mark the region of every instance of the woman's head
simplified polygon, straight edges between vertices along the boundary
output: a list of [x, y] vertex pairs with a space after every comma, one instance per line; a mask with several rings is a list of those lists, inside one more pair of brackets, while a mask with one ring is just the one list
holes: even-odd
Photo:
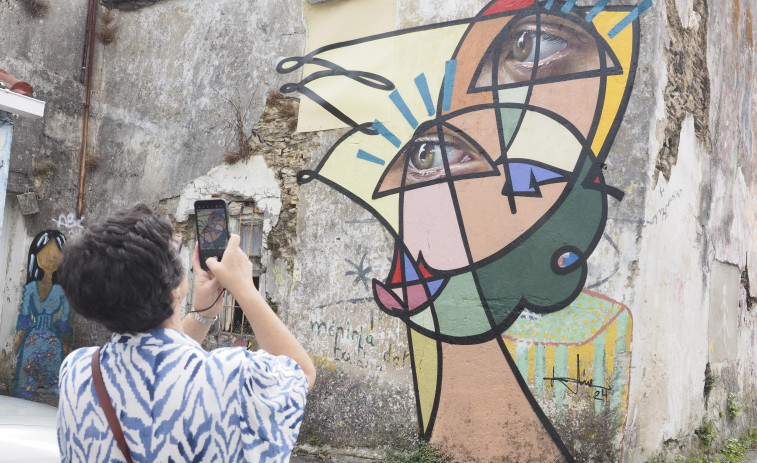
[[54, 230], [48, 230], [39, 233], [32, 242], [29, 252], [29, 260], [27, 270], [27, 283], [42, 280], [47, 271], [52, 271], [53, 282], [55, 282], [56, 272], [61, 252], [66, 242], [66, 238], [61, 232]]
[[172, 244], [173, 228], [169, 221], [153, 212], [149, 207], [143, 204], [138, 204], [132, 207], [121, 210], [86, 230], [64, 250], [59, 269], [59, 281], [72, 308], [85, 317], [101, 323], [110, 330], [121, 333], [133, 333], [146, 331], [158, 327], [174, 313], [174, 289], [180, 286], [184, 277], [184, 270], [178, 255]]

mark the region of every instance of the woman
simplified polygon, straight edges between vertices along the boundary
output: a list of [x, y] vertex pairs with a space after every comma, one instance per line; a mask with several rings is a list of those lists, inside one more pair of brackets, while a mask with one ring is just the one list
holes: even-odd
[[[207, 259], [210, 272], [201, 270], [197, 248], [193, 256], [194, 286], [194, 312], [182, 319], [182, 303], [189, 287], [179, 258], [180, 242], [175, 242], [171, 224], [142, 204], [123, 210], [85, 231], [77, 241], [66, 247], [60, 269], [61, 283], [74, 311], [114, 331], [111, 342], [102, 347], [99, 356], [103, 381], [134, 462], [177, 461], [288, 461], [299, 430], [307, 393], [315, 381], [315, 368], [307, 354], [252, 284], [252, 264], [239, 246], [239, 235], [232, 235], [222, 260]], [[82, 348], [70, 354], [63, 363], [60, 374], [59, 441], [63, 461], [121, 461], [125, 460], [105, 419], [101, 400], [96, 401], [91, 370], [95, 348]], [[254, 353], [241, 348], [225, 348], [206, 353], [199, 345], [223, 307], [221, 293], [225, 289], [235, 297], [250, 322], [262, 350]]]
[[62, 249], [66, 242], [65, 236], [59, 231], [50, 230], [39, 233], [32, 242], [29, 252], [29, 261], [27, 269], [27, 282], [24, 287], [22, 304], [16, 328], [24, 333], [20, 339], [14, 389], [15, 396], [29, 397], [38, 391], [45, 390], [57, 392], [58, 370], [63, 359], [64, 347], [64, 337], [71, 333], [71, 327], [69, 323], [70, 310], [62, 289], [57, 283], [57, 270], [60, 262]]

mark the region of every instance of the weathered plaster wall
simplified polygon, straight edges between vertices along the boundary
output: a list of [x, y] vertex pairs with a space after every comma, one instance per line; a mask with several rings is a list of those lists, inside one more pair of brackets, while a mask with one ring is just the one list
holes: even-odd
[[[372, 192], [378, 180], [364, 175], [359, 164], [330, 164], [323, 176], [331, 182], [297, 183], [299, 171], [319, 171], [321, 161], [340, 146], [353, 157], [359, 146], [376, 157], [359, 136], [342, 140], [348, 129], [295, 133], [299, 95], [276, 93], [286, 82], [297, 82], [311, 71], [280, 74], [275, 69], [280, 60], [305, 54], [308, 18], [303, 11], [366, 0], [290, 1], [253, 2], [165, 0], [115, 12], [116, 38], [107, 47], [98, 43], [89, 145], [100, 163], [87, 172], [83, 220], [70, 215], [76, 206], [83, 86], [78, 80], [87, 2], [69, 0], [53, 3], [50, 14], [33, 20], [23, 9], [0, 2], [0, 30], [7, 31], [0, 66], [32, 83], [38, 98], [49, 102], [45, 119], [16, 124], [11, 169], [37, 191], [41, 212], [23, 217], [11, 195], [7, 200], [0, 253], [2, 290], [0, 377], [14, 371], [17, 322], [31, 238], [50, 227], [72, 237], [86, 224], [123, 205], [145, 200], [173, 218], [179, 230], [192, 234], [191, 201], [212, 194], [254, 203], [264, 217], [263, 287], [283, 318], [312, 355], [320, 373], [302, 428], [302, 443], [313, 437], [336, 446], [407, 445], [418, 433], [419, 421], [431, 442], [449, 441], [461, 459], [540, 454], [466, 428], [466, 419], [498, 428], [490, 423], [545, 423], [512, 418], [542, 410], [563, 441], [623, 456], [624, 461], [643, 462], [662, 452], [689, 451], [699, 445], [692, 432], [706, 418], [712, 418], [721, 439], [754, 425], [757, 414], [757, 330], [755, 323], [757, 216], [753, 119], [755, 115], [754, 0], [728, 0], [722, 4], [693, 0], [658, 0], [641, 16], [635, 77], [626, 109], [601, 166], [602, 181], [624, 193], [621, 202], [608, 196], [604, 226], [586, 263], [585, 294], [577, 301], [620, 315], [593, 332], [590, 343], [554, 344], [537, 336], [552, 333], [534, 323], [554, 320], [529, 314], [519, 331], [470, 336], [463, 345], [419, 335], [405, 316], [392, 316], [375, 302], [374, 278], [384, 283], [395, 267], [397, 234], [358, 202], [360, 185], [349, 184], [350, 179], [363, 179]], [[390, 30], [422, 27], [432, 31], [440, 23], [474, 17], [487, 3], [478, 1], [396, 0]], [[435, 49], [410, 60], [415, 47], [406, 46], [398, 59], [408, 66], [391, 71], [412, 111], [424, 108], [411, 80], [424, 71], [431, 86], [441, 87], [448, 53], [437, 68], [423, 67]], [[76, 345], [103, 343], [108, 334], [85, 321], [74, 319]], [[375, 100], [347, 86], [346, 102], [336, 94], [327, 94], [344, 112], [352, 101], [369, 110]], [[576, 86], [540, 100], [546, 105], [579, 95], [576, 105], [588, 99], [586, 87]], [[381, 74], [381, 48], [368, 45], [367, 63], [344, 62]], [[735, 421], [721, 415], [730, 393], [747, 408]], [[468, 308], [480, 293], [445, 290], [452, 303]], [[407, 142], [415, 131], [397, 116], [385, 124]], [[227, 154], [240, 148], [240, 132], [252, 156], [232, 163]], [[521, 441], [549, 453], [556, 442], [552, 437]], [[501, 399], [525, 394], [527, 387], [535, 401], [511, 402], [505, 414]], [[469, 319], [457, 318], [437, 335], [472, 326]], [[422, 363], [437, 366], [437, 353], [447, 368], [437, 379]], [[46, 178], [31, 173], [47, 160], [56, 167]], [[707, 364], [716, 384], [707, 397], [703, 394]], [[378, 172], [389, 167], [398, 150], [387, 144], [389, 150]], [[451, 230], [429, 227], [429, 242]], [[455, 93], [454, 104], [463, 108], [470, 100]], [[434, 119], [422, 110], [415, 113], [421, 123]], [[639, 2], [613, 1], [610, 6], [634, 6]], [[556, 316], [577, 311], [563, 306]], [[600, 386], [599, 370], [610, 376]]]

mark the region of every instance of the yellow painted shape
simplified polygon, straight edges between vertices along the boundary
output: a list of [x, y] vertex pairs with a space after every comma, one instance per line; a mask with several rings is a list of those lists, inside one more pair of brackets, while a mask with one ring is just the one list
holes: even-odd
[[528, 379], [527, 380], [529, 384], [535, 384], [534, 380], [535, 378], [535, 345], [532, 344], [528, 349], [529, 357]]
[[[398, 227], [399, 215], [399, 194], [394, 194], [377, 199], [372, 199], [373, 192], [388, 163], [396, 152], [394, 146], [381, 136], [373, 136], [360, 133], [355, 133], [348, 141], [337, 145], [320, 171], [320, 175], [352, 193], [361, 205], [370, 211], [374, 211], [386, 220], [392, 228], [396, 231]], [[357, 158], [359, 149], [385, 161], [383, 165]]]
[[[432, 99], [437, 102], [444, 76], [445, 64], [452, 56], [468, 24], [443, 26], [374, 39], [325, 51], [315, 56], [349, 70], [374, 73], [391, 80], [416, 119], [420, 123], [430, 118], [414, 81], [417, 76], [423, 73], [426, 77]], [[309, 82], [306, 87], [358, 123], [373, 122], [376, 118], [382, 122], [404, 142], [408, 140], [413, 130], [389, 98], [390, 91], [369, 87], [345, 76], [330, 76]], [[313, 103], [309, 102], [300, 107], [298, 131], [322, 130], [345, 127], [344, 123], [332, 117], [321, 120], [324, 110]], [[304, 76], [326, 69], [316, 65], [306, 67]]]
[[[303, 3], [303, 14], [307, 27], [306, 54], [323, 46], [383, 33], [393, 31], [395, 27], [396, 9], [394, 0], [352, 0], [348, 2], [325, 2], [311, 5], [307, 3]], [[298, 131], [303, 132], [345, 127], [345, 124], [308, 98], [302, 98], [300, 104], [300, 117], [298, 121]], [[323, 68], [315, 65], [305, 65], [303, 75], [308, 75]], [[384, 111], [389, 111], [387, 106]]]
[[635, 27], [632, 23], [611, 40], [608, 35], [609, 31], [627, 15], [628, 11], [603, 11], [596, 16], [592, 22], [601, 36], [606, 40], [618, 59], [623, 71], [621, 75], [607, 77], [607, 82], [604, 103], [601, 116], [592, 146], [592, 150], [595, 155], [599, 154], [609, 135], [613, 124], [617, 116], [628, 82], [633, 50], [635, 45], [633, 31]]
[[517, 136], [508, 151], [508, 160], [515, 161], [522, 159], [541, 162], [570, 172], [574, 170], [582, 150], [582, 145], [571, 132], [558, 122], [542, 114], [530, 111], [525, 114]]
[[420, 419], [423, 425], [423, 430], [428, 429], [429, 422], [432, 412], [436, 396], [438, 376], [438, 363], [437, 342], [411, 329], [410, 331], [411, 335], [414, 364], [414, 370], [417, 378], [418, 394], [418, 400], [420, 405], [421, 415]]
[[[554, 377], [554, 373], [555, 357], [556, 345], [550, 344], [545, 346], [545, 377]], [[552, 388], [552, 382], [545, 382], [546, 388]]]
[[517, 358], [516, 347], [517, 345], [515, 341], [507, 339], [504, 340], [507, 349], [513, 359], [513, 360], [517, 362]]
[[612, 384], [612, 379], [615, 368], [614, 362], [615, 360], [615, 346], [617, 335], [617, 318], [608, 327], [606, 331], [605, 346], [605, 373], [607, 380], [607, 384]]

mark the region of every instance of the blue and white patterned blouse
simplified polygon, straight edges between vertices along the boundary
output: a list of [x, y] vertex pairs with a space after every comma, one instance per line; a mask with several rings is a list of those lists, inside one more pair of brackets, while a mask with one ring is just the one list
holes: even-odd
[[[187, 335], [171, 329], [157, 329], [137, 335], [115, 335], [101, 350], [101, 368], [104, 381], [123, 431], [134, 462], [287, 462], [299, 431], [307, 396], [307, 378], [294, 360], [283, 356], [273, 356], [263, 351], [251, 352], [243, 348], [222, 348], [208, 352]], [[96, 347], [75, 350], [63, 362], [60, 373], [60, 398], [58, 418], [58, 436], [63, 462], [124, 462], [123, 458], [97, 398], [91, 376], [91, 359]]]

